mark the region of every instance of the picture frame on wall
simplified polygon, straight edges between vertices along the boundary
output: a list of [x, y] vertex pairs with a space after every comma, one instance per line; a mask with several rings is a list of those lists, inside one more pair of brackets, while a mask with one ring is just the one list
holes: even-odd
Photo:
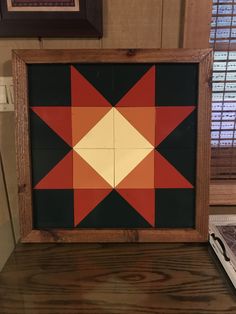
[[0, 37], [88, 37], [101, 38], [103, 33], [102, 22], [102, 0], [66, 0], [62, 1], [52, 0], [2, 0], [0, 3]]
[[16, 137], [21, 242], [204, 242], [208, 240], [208, 221], [210, 162], [210, 82], [212, 59], [211, 49], [125, 50], [17, 50], [13, 51], [13, 72], [15, 91]]

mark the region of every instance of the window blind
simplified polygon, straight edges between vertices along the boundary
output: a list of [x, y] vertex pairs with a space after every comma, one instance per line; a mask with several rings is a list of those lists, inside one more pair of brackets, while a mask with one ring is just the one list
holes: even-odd
[[213, 0], [213, 6], [210, 39], [210, 44], [214, 51], [214, 56], [212, 86], [212, 118], [211, 135], [212, 157], [212, 180], [223, 180], [225, 179], [236, 180], [236, 0]]

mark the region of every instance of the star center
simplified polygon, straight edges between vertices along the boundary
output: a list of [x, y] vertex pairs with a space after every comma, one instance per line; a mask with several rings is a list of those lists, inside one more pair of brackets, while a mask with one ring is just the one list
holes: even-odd
[[94, 127], [90, 129], [84, 137], [73, 147], [74, 151], [80, 155], [89, 165], [113, 187], [116, 187], [140, 162], [155, 148], [116, 108], [111, 108], [98, 122]]

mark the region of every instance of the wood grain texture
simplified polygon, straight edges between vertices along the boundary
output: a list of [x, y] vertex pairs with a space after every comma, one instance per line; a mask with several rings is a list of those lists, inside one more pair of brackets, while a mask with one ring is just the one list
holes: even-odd
[[234, 179], [233, 181], [229, 180], [220, 180], [218, 181], [212, 181], [210, 185], [210, 205], [227, 205], [231, 206], [236, 205], [236, 182]]
[[12, 255], [0, 276], [0, 294], [1, 314], [101, 314], [105, 313], [120, 314], [211, 314], [236, 314], [236, 300], [231, 287], [209, 253], [207, 245], [161, 244], [112, 244], [49, 245], [40, 245], [19, 245]]
[[178, 48], [182, 47], [182, 36], [183, 28], [182, 30], [183, 23], [184, 9], [183, 0], [164, 0], [163, 3], [163, 9], [162, 26], [161, 43], [161, 47], [164, 48]]
[[196, 206], [197, 210], [196, 217], [196, 227], [200, 233], [204, 235], [206, 240], [208, 239], [208, 212], [209, 196], [210, 174], [210, 157], [211, 149], [210, 145], [211, 127], [211, 93], [210, 84], [212, 68], [212, 52], [208, 52], [210, 53], [200, 62], [199, 67], [199, 84], [198, 107], [198, 118], [197, 147], [197, 166], [196, 189]]
[[[21, 238], [21, 243], [50, 243], [55, 242], [74, 243], [97, 242], [95, 243], [116, 242], [149, 242], [147, 243], [156, 242], [206, 242], [208, 235], [199, 232], [205, 230], [198, 221], [200, 231], [194, 229], [156, 229], [152, 230], [142, 229], [94, 229], [78, 229], [68, 230], [60, 229], [38, 230], [32, 230], [25, 236]], [[207, 226], [207, 221], [205, 221], [203, 226]], [[200, 217], [199, 220], [203, 218]]]
[[236, 208], [235, 204], [234, 206], [227, 206], [223, 205], [219, 206], [213, 206], [213, 205], [209, 207], [209, 214], [212, 215], [223, 215], [221, 214], [225, 215], [236, 214]]
[[142, 63], [149, 62], [156, 62], [157, 60], [161, 63], [168, 62], [185, 62], [198, 63], [210, 54], [212, 50], [210, 49], [114, 49], [105, 49], [101, 50], [91, 49], [82, 49], [78, 50], [74, 49], [57, 50], [51, 49], [50, 50], [44, 49], [37, 50], [23, 49], [18, 50], [14, 50], [14, 56], [16, 56], [22, 60], [27, 64], [36, 63], [59, 63], [81, 62], [92, 63], [115, 62], [134, 63], [138, 62]]
[[212, 157], [211, 172], [211, 176], [212, 180], [227, 180], [236, 181], [236, 147], [224, 147], [220, 146], [222, 147], [212, 147]]
[[99, 49], [101, 46], [101, 40], [99, 39], [68, 39], [64, 38], [58, 39], [44, 39], [46, 38], [42, 39], [42, 48], [45, 49], [87, 49]]
[[104, 32], [102, 42], [102, 48], [160, 48], [161, 46], [162, 11], [162, 0], [150, 0], [146, 1], [140, 0], [103, 0], [104, 12]]
[[209, 38], [210, 34], [212, 9], [212, 5], [213, 1], [211, 0], [185, 0], [185, 14], [184, 21], [183, 44], [183, 48], [209, 48]]
[[[22, 242], [160, 242], [173, 241], [186, 242], [207, 241], [208, 237], [208, 212], [207, 210], [209, 202], [208, 192], [209, 184], [210, 140], [210, 95], [209, 82], [211, 66], [211, 49], [201, 50], [126, 50], [121, 50], [22, 50], [14, 51], [13, 56], [17, 124], [16, 129], [16, 139], [18, 162], [19, 186], [19, 200], [21, 227]], [[198, 129], [197, 166], [196, 199], [196, 206], [195, 229], [164, 229], [144, 230], [140, 229], [122, 230], [105, 230], [101, 229], [79, 230], [32, 230], [32, 217], [31, 172], [29, 152], [28, 92], [27, 81], [27, 63], [42, 63], [111, 62], [122, 62], [126, 63], [139, 62], [168, 62], [194, 62], [199, 63], [199, 84]]]
[[15, 129], [17, 164], [18, 185], [18, 189], [20, 213], [20, 220], [21, 236], [25, 236], [31, 231], [32, 227], [32, 211], [31, 213], [32, 206], [31, 193], [32, 189], [31, 184], [30, 159], [29, 136], [28, 111], [28, 105], [27, 68], [25, 63], [18, 56], [14, 54], [13, 63], [13, 74], [14, 90], [15, 108], [15, 112], [16, 124]]

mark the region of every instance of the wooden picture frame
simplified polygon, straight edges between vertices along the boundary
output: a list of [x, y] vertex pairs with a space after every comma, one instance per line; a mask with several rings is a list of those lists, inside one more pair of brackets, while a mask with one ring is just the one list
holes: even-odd
[[[21, 242], [205, 242], [208, 238], [208, 217], [209, 195], [210, 161], [210, 105], [211, 99], [210, 86], [212, 62], [211, 49], [198, 49], [194, 50], [188, 49], [156, 50], [128, 50], [122, 49], [120, 50], [17, 50], [13, 51], [13, 70], [15, 93], [16, 129], [16, 143], [17, 153], [18, 175], [19, 207], [20, 212]], [[31, 174], [31, 160], [30, 153], [28, 81], [27, 67], [32, 64], [46, 64], [105, 63], [156, 63], [154, 62], [163, 63], [198, 64], [198, 102], [197, 125], [196, 178], [196, 198], [195, 227], [193, 228], [135, 229], [75, 229], [71, 230], [59, 229], [49, 229], [39, 230], [33, 229], [32, 189]]]
[[72, 6], [69, 2], [68, 6], [56, 6], [55, 4], [52, 6], [17, 6], [13, 6], [11, 0], [2, 0], [0, 4], [0, 37], [88, 37], [101, 38], [103, 33], [102, 22], [102, 0], [73, 0], [74, 5]]

